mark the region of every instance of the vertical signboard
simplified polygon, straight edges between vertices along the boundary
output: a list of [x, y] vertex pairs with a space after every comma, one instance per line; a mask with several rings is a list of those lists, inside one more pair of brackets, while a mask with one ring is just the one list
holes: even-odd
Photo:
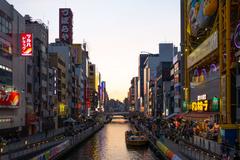
[[59, 37], [61, 41], [68, 44], [72, 44], [72, 35], [73, 31], [72, 33], [73, 14], [70, 8], [60, 8], [59, 11]]
[[24, 56], [32, 56], [33, 52], [33, 38], [31, 33], [21, 33], [20, 39], [21, 41], [21, 55]]

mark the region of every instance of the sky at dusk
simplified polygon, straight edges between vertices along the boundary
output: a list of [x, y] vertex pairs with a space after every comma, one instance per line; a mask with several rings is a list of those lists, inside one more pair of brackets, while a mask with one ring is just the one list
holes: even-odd
[[90, 56], [90, 61], [96, 64], [99, 71], [101, 72], [102, 80], [106, 81], [107, 88], [110, 98], [122, 100], [126, 97], [130, 83], [131, 78], [138, 75], [138, 57], [141, 51], [145, 51], [153, 53], [158, 53], [158, 43], [173, 42], [175, 46], [179, 46], [180, 40], [180, 0], [6, 0], [11, 4], [23, 15], [28, 14], [34, 19], [40, 19], [49, 26], [49, 42], [54, 42], [56, 37], [58, 39], [59, 8], [71, 8], [73, 12], [73, 43], [82, 43], [84, 39], [87, 42]]

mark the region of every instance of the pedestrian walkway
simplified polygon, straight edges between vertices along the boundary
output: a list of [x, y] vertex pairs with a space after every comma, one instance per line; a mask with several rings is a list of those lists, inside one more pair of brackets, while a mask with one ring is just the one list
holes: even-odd
[[173, 142], [166, 138], [163, 138], [164, 141], [161, 143], [163, 143], [173, 152], [177, 155], [183, 160], [192, 160], [190, 158], [184, 155], [179, 151], [179, 147], [182, 147], [177, 144]]

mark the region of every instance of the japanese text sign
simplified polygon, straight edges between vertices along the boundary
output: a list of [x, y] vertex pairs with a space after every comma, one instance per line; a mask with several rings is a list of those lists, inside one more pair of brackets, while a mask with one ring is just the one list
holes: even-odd
[[70, 8], [60, 8], [59, 11], [59, 37], [61, 41], [69, 44], [72, 44], [72, 22], [73, 16], [72, 12]]
[[20, 37], [21, 39], [21, 55], [24, 56], [32, 56], [33, 52], [33, 41], [32, 34], [30, 33], [22, 33]]

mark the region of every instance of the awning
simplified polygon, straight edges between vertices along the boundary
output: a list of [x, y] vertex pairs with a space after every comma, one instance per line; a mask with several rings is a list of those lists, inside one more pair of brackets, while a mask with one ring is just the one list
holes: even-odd
[[183, 115], [183, 118], [189, 120], [202, 120], [209, 119], [213, 117], [215, 117], [213, 116], [220, 113], [216, 112], [190, 112], [188, 113]]
[[164, 118], [166, 119], [173, 118], [176, 114], [177, 116], [177, 113], [173, 113], [168, 116]]
[[172, 114], [166, 117], [166, 119], [172, 118], [176, 119], [183, 118], [183, 115], [187, 114], [185, 113], [172, 113]]

